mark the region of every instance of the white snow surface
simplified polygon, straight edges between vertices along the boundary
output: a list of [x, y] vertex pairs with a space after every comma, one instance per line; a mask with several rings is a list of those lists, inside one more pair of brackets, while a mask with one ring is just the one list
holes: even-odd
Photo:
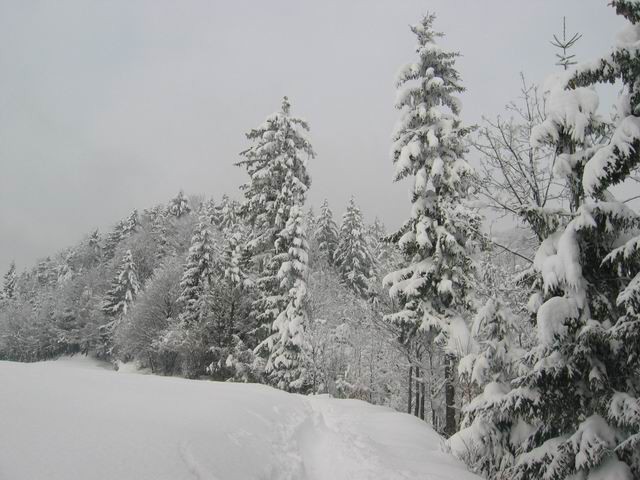
[[0, 361], [0, 479], [12, 480], [57, 479], [110, 480], [192, 480], [277, 480], [365, 479], [376, 480], [479, 480], [459, 462], [443, 451], [443, 439], [423, 422], [414, 417], [360, 401], [334, 399], [327, 396], [305, 396], [290, 394], [262, 385], [225, 383], [116, 372], [88, 359], [73, 359], [27, 364]]

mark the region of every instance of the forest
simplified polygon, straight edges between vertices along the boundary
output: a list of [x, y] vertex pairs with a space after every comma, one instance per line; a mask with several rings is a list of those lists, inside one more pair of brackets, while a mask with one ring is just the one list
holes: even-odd
[[[612, 0], [610, 13], [627, 21], [607, 55], [578, 61], [571, 51], [582, 35], [562, 32], [552, 39], [558, 54], [549, 60], [549, 79], [541, 86], [521, 77], [521, 95], [508, 105], [505, 117], [486, 118], [478, 125], [463, 124], [459, 96], [467, 88], [455, 65], [460, 53], [448, 50], [435, 15], [427, 14], [409, 29], [417, 44], [412, 61], [399, 69], [396, 81], [397, 124], [391, 134], [389, 162], [393, 164], [394, 179], [407, 185], [409, 202], [400, 229], [389, 231], [379, 219], [369, 223], [354, 196], [347, 205], [307, 205], [314, 160], [312, 123], [298, 116], [292, 98], [274, 99], [279, 108], [256, 127], [247, 126], [246, 143], [233, 163], [247, 175], [239, 191], [210, 195], [178, 193], [164, 203], [136, 210], [106, 231], [90, 230], [78, 243], [38, 261], [32, 269], [11, 264], [0, 285], [0, 360], [32, 362], [79, 354], [109, 361], [116, 369], [128, 364], [157, 375], [229, 382], [263, 383], [291, 393], [358, 399], [414, 415], [445, 436], [447, 448], [477, 474], [490, 479], [640, 479], [640, 216], [636, 202], [640, 175], [640, 1]], [[616, 91], [612, 106], [599, 97], [603, 84]], [[488, 219], [499, 219], [500, 231], [491, 231]]]

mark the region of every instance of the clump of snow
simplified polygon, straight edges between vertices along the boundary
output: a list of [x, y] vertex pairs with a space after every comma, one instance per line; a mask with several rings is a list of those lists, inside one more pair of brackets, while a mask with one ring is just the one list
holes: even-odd
[[556, 143], [559, 139], [559, 132], [563, 131], [570, 135], [572, 140], [578, 143], [584, 143], [587, 130], [595, 115], [599, 102], [598, 96], [595, 90], [589, 87], [584, 87], [573, 89], [565, 89], [567, 81], [570, 77], [566, 71], [548, 78], [545, 82], [546, 99], [547, 103], [547, 116], [544, 121], [533, 129], [531, 135], [531, 145], [539, 146], [545, 143]]
[[461, 357], [470, 352], [472, 348], [472, 340], [468, 325], [462, 317], [457, 316], [450, 319], [448, 332], [447, 351], [459, 357]]
[[146, 375], [120, 374], [81, 356], [58, 361], [29, 364], [0, 362], [0, 380], [3, 390], [0, 400], [0, 477], [15, 480], [66, 480], [74, 478], [97, 480], [177, 480], [181, 479], [226, 480], [276, 479], [281, 480], [395, 480], [437, 478], [441, 480], [480, 480], [444, 450], [442, 438], [416, 417], [354, 400], [336, 400], [327, 396], [307, 397], [286, 393], [263, 385], [223, 383]]
[[559, 297], [552, 297], [543, 304], [538, 310], [537, 315], [538, 337], [541, 344], [545, 345], [549, 345], [553, 344], [556, 338], [564, 338], [568, 332], [567, 321], [578, 318], [579, 314], [578, 306], [573, 298]]

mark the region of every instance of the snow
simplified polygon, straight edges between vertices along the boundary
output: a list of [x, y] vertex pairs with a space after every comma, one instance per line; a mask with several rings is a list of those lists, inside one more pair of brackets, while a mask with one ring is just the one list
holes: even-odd
[[0, 362], [0, 384], [4, 387], [0, 400], [0, 478], [19, 480], [80, 478], [90, 480], [110, 479], [163, 480], [199, 479], [204, 480], [264, 479], [291, 480], [351, 479], [386, 480], [436, 479], [477, 480], [463, 465], [443, 450], [443, 440], [423, 422], [412, 416], [355, 400], [339, 400], [324, 396], [306, 397], [282, 392], [263, 385], [224, 383], [116, 372], [90, 359], [76, 358], [30, 364]]
[[634, 143], [640, 140], [640, 118], [631, 115], [624, 118], [617, 127], [608, 145], [598, 150], [586, 164], [584, 168], [584, 172], [582, 180], [585, 193], [591, 195], [597, 190], [602, 180], [607, 178], [611, 173], [617, 171], [616, 163], [619, 156], [630, 156], [634, 151]]
[[537, 315], [538, 337], [541, 344], [549, 346], [553, 344], [557, 338], [564, 338], [568, 331], [567, 323], [571, 320], [577, 319], [579, 315], [578, 305], [573, 298], [559, 297], [552, 297], [543, 304], [538, 310]]
[[549, 142], [556, 143], [559, 139], [559, 131], [563, 130], [571, 136], [572, 140], [578, 143], [583, 143], [588, 126], [596, 114], [599, 102], [598, 96], [594, 89], [589, 87], [584, 87], [567, 90], [565, 88], [567, 81], [570, 77], [566, 71], [551, 76], [546, 80], [544, 88], [546, 93], [547, 109], [547, 118], [532, 130], [531, 137], [531, 144], [537, 146]]

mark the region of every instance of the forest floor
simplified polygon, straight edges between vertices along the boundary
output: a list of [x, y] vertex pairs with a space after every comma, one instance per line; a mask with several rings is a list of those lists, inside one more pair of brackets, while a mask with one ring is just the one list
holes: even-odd
[[360, 401], [334, 399], [327, 396], [305, 396], [290, 394], [262, 385], [212, 382], [131, 373], [128, 368], [115, 372], [108, 366], [84, 357], [72, 357], [56, 361], [27, 364], [0, 361], [0, 479], [5, 480], [128, 480], [251, 480], [365, 480], [478, 480], [462, 464], [443, 451], [443, 439], [427, 425], [414, 417]]

